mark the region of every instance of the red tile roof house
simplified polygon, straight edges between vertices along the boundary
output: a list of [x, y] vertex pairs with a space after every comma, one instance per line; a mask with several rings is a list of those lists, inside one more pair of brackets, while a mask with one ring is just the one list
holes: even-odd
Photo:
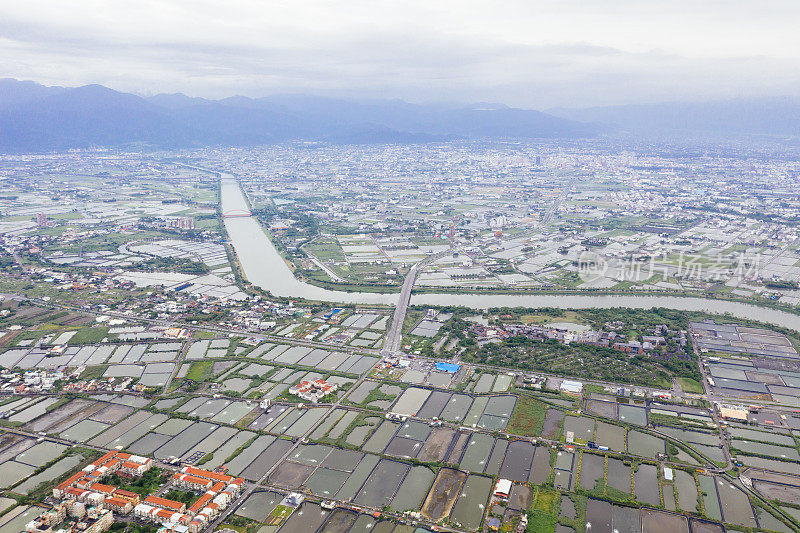
[[184, 503], [171, 500], [152, 495], [148, 495], [142, 502], [153, 507], [158, 507], [169, 511], [183, 513], [187, 507]]

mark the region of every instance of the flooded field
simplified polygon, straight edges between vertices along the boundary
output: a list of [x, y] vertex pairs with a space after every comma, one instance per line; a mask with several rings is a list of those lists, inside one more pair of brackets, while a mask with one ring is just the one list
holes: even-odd
[[376, 426], [381, 423], [381, 419], [378, 417], [367, 417], [363, 420], [363, 424], [352, 429], [345, 438], [346, 443], [353, 446], [359, 446], [363, 445], [367, 438]]
[[589, 499], [587, 503], [586, 514], [586, 528], [592, 531], [600, 531], [609, 532], [613, 530], [612, 523], [612, 504], [601, 500]]
[[346, 533], [354, 523], [357, 517], [356, 513], [339, 508], [333, 511], [328, 519], [320, 530], [320, 533]]
[[414, 387], [412, 387], [405, 390], [398, 398], [391, 410], [397, 414], [409, 416], [416, 416], [417, 414], [431, 394], [431, 391]]
[[371, 391], [375, 389], [379, 386], [379, 383], [372, 381], [363, 381], [359, 386], [354, 389], [347, 395], [347, 399], [352, 402], [360, 404], [364, 402]]
[[488, 402], [488, 397], [482, 396], [474, 399], [467, 413], [464, 418], [463, 424], [467, 426], [477, 425], [484, 410]]
[[493, 396], [489, 398], [483, 412], [478, 421], [478, 426], [490, 430], [501, 430], [506, 427], [516, 404], [516, 400], [515, 396], [506, 395], [502, 396]]
[[691, 519], [691, 529], [692, 533], [724, 533], [724, 528], [719, 524], [708, 522], [703, 520]]
[[719, 500], [717, 494], [717, 490], [715, 480], [711, 477], [703, 475], [697, 475], [698, 484], [702, 493], [701, 495], [706, 516], [714, 520], [718, 521], [722, 520], [722, 515]]
[[647, 426], [647, 413], [644, 408], [630, 405], [620, 404], [618, 407], [618, 419], [627, 423], [642, 426]]
[[716, 478], [717, 484], [717, 490], [719, 497], [723, 517], [726, 522], [746, 527], [757, 527], [755, 516], [748, 497], [740, 490], [721, 478]]
[[284, 462], [275, 469], [269, 476], [269, 482], [274, 485], [290, 489], [296, 489], [305, 483], [314, 470], [314, 467], [290, 462]]
[[504, 439], [498, 439], [495, 444], [484, 471], [488, 474], [494, 475], [498, 474], [508, 446], [508, 441]]
[[697, 501], [697, 490], [695, 481], [692, 475], [682, 470], [674, 470], [674, 478], [676, 490], [678, 498], [678, 507], [682, 510], [692, 512], [696, 511]]
[[258, 479], [276, 463], [289, 449], [290, 442], [285, 440], [277, 439], [271, 436], [263, 435], [259, 437], [243, 451], [227, 464], [230, 472], [235, 473], [251, 480]]
[[677, 533], [689, 533], [689, 526], [687, 518], [685, 516], [647, 509], [642, 510], [642, 511], [642, 529], [643, 533], [661, 533], [667, 531]]
[[542, 436], [549, 439], [557, 439], [561, 432], [561, 427], [564, 417], [564, 412], [558, 409], [548, 408], [545, 417], [542, 430]]
[[419, 509], [426, 495], [434, 480], [435, 476], [434, 472], [428, 468], [423, 466], [413, 466], [400, 486], [390, 504], [391, 508], [396, 511], [401, 512], [408, 510], [415, 510]]
[[488, 497], [493, 485], [492, 479], [487, 477], [472, 474], [467, 477], [460, 494], [451, 514], [451, 520], [465, 528], [470, 529], [478, 529], [484, 514]]
[[631, 468], [618, 459], [609, 457], [607, 460], [607, 484], [608, 486], [626, 493], [631, 493]]
[[632, 454], [653, 459], [657, 457], [657, 454], [665, 452], [665, 443], [664, 439], [634, 430], [635, 431], [629, 431], [627, 436], [628, 442], [628, 452]]
[[358, 415], [358, 412], [354, 411], [350, 411], [342, 412], [342, 410], [337, 414], [341, 417], [335, 423], [331, 429], [327, 432], [327, 436], [332, 439], [338, 439], [343, 435], [345, 431], [355, 419]]
[[745, 453], [754, 454], [778, 458], [783, 460], [800, 461], [800, 454], [795, 447], [790, 448], [773, 444], [740, 440], [735, 439], [731, 441], [731, 447], [740, 450]]
[[452, 444], [449, 452], [445, 460], [449, 463], [453, 464], [457, 464], [462, 456], [470, 438], [470, 434], [465, 432], [459, 432]]
[[274, 509], [280, 502], [284, 498], [281, 494], [269, 491], [257, 491], [250, 495], [244, 503], [236, 510], [236, 514], [257, 521], [263, 521]]
[[381, 460], [375, 468], [358, 494], [355, 499], [356, 503], [367, 506], [380, 508], [389, 504], [405, 477], [409, 470], [409, 466], [407, 464], [389, 460]]
[[460, 467], [468, 471], [475, 472], [483, 472], [485, 468], [494, 445], [495, 439], [489, 435], [477, 433], [476, 432], [469, 441], [460, 463]]
[[642, 530], [640, 513], [639, 509], [614, 505], [612, 507], [612, 521], [613, 531], [617, 533], [638, 533]]
[[467, 395], [455, 393], [450, 398], [447, 404], [443, 409], [439, 416], [440, 419], [455, 422], [461, 422], [468, 413], [473, 402], [473, 398]]
[[349, 473], [320, 467], [313, 472], [305, 482], [304, 486], [313, 493], [325, 498], [331, 498], [337, 493], [349, 477]]
[[658, 479], [658, 466], [647, 464], [640, 464], [634, 475], [634, 493], [637, 501], [654, 505], [660, 505], [660, 501]]
[[447, 468], [442, 468], [434, 482], [433, 486], [426, 499], [421, 511], [422, 515], [431, 520], [435, 521], [439, 521], [449, 516], [467, 476], [462, 472]]
[[553, 472], [554, 476], [554, 485], [561, 490], [569, 490], [573, 483], [573, 478], [572, 471], [573, 467], [576, 463], [575, 455], [573, 453], [564, 451], [559, 451], [556, 455], [555, 467]]
[[377, 456], [368, 454], [361, 460], [345, 483], [337, 493], [336, 498], [342, 500], [349, 500], [355, 497], [357, 493], [366, 481], [380, 460]]
[[447, 453], [449, 446], [456, 434], [454, 429], [440, 427], [433, 430], [425, 441], [417, 456], [417, 459], [424, 462], [438, 462], [443, 460]]
[[776, 460], [744, 455], [736, 456], [744, 465], [759, 468], [790, 474], [796, 474], [798, 467], [797, 463]]
[[579, 486], [587, 490], [592, 490], [598, 485], [603, 486], [605, 471], [605, 457], [586, 453], [582, 453], [581, 464], [579, 479]]
[[529, 478], [529, 481], [536, 484], [541, 484], [546, 482], [549, 478], [551, 471], [550, 458], [551, 460], [551, 452], [549, 448], [541, 446], [537, 446], [535, 450], [532, 467]]
[[508, 508], [516, 510], [525, 511], [530, 508], [532, 501], [532, 490], [529, 486], [518, 483], [514, 483], [512, 488], [507, 505]]
[[79, 416], [94, 403], [88, 400], [80, 399], [74, 400], [51, 411], [47, 412], [47, 409], [53, 404], [57, 402], [57, 398], [45, 398], [38, 402], [9, 418], [10, 422], [29, 422], [22, 427], [33, 432], [45, 431], [75, 416]]
[[417, 415], [421, 418], [432, 418], [436, 417], [438, 418], [445, 406], [448, 404], [451, 394], [443, 391], [433, 391], [423, 406], [419, 411]]
[[[536, 403], [535, 422], [542, 424], [543, 438], [562, 441], [559, 453], [546, 440], [503, 433], [514, 408], [518, 409], [516, 391], [508, 393], [512, 377], [490, 373], [435, 377], [467, 385], [466, 392], [422, 388], [431, 383], [422, 365], [420, 385], [403, 386], [367, 380], [350, 391], [347, 399], [360, 406], [369, 405], [421, 418], [402, 421], [346, 403], [333, 409], [311, 405], [299, 407], [280, 398], [265, 408], [239, 398], [170, 394], [155, 404], [163, 413], [148, 412], [147, 398], [103, 393], [54, 404], [51, 398], [10, 398], [3, 403], [26, 428], [42, 428], [67, 440], [163, 458], [174, 457], [193, 465], [202, 458], [206, 468], [222, 467], [251, 483], [268, 473], [276, 492], [260, 489], [236, 509], [235, 515], [263, 522], [286, 491], [302, 491], [315, 497], [397, 512], [420, 511], [425, 518], [469, 530], [486, 530], [487, 511], [496, 477], [513, 481], [509, 499], [493, 509], [492, 515], [508, 519], [553, 495], [552, 510], [568, 520], [586, 521], [588, 530], [620, 533], [678, 531], [722, 532], [711, 520], [721, 520], [742, 528], [783, 529], [778, 520], [751, 504], [747, 494], [717, 476], [699, 473], [707, 466], [697, 459], [698, 470], [660, 467], [653, 460], [668, 449], [666, 438], [645, 427], [628, 430], [613, 420], [646, 424], [648, 412], [663, 414], [666, 404], [626, 399], [592, 392], [586, 406], [597, 418], [561, 409], [581, 409], [580, 401], [533, 394], [549, 404]], [[0, 484], [19, 494], [27, 494], [42, 481], [65, 474], [82, 462], [79, 456], [61, 456], [67, 446], [0, 434]], [[264, 378], [287, 387], [298, 380], [325, 376], [319, 372], [279, 366], [293, 362], [323, 364], [333, 353], [296, 346], [273, 352], [271, 346], [262, 353], [273, 355], [270, 364], [221, 360], [231, 355], [219, 354], [217, 384], [251, 381], [261, 395]], [[418, 533], [345, 506], [329, 512], [307, 501], [279, 531]], [[791, 471], [798, 463], [775, 459], [800, 460], [791, 429], [765, 431], [733, 425], [731, 446], [743, 452], [738, 458], [750, 465]], [[691, 429], [658, 425], [657, 430], [677, 442], [683, 442], [710, 459], [722, 461], [721, 436], [710, 429]], [[761, 495], [790, 506], [800, 504], [800, 488], [771, 472], [745, 471]], [[627, 494], [650, 508], [640, 509], [611, 503]], [[457, 421], [467, 427], [436, 426], [434, 418]], [[669, 445], [672, 460], [691, 460], [685, 450], [677, 452]], [[670, 407], [687, 414], [703, 411], [695, 405], [677, 406]], [[351, 355], [339, 354], [330, 361], [346, 367]], [[563, 447], [567, 434], [577, 443], [574, 453]], [[574, 524], [554, 528], [559, 532], [575, 529]], [[250, 354], [227, 339], [215, 339]], [[378, 391], [393, 398], [374, 401]], [[591, 440], [603, 449], [580, 446]], [[228, 350], [208, 343], [207, 350]], [[25, 413], [33, 415], [31, 421], [18, 419]], [[257, 528], [257, 533], [275, 533], [267, 528]], [[448, 465], [437, 469], [420, 463]]]
[[738, 427], [730, 427], [729, 431], [732, 436], [736, 438], [765, 442], [785, 446], [794, 446], [794, 440], [791, 435], [780, 433], [761, 431], [754, 430], [754, 429]]
[[758, 480], [754, 480], [753, 485], [756, 490], [766, 498], [796, 505], [800, 505], [800, 486], [795, 485], [781, 484]]
[[595, 442], [601, 446], [607, 446], [611, 451], [624, 452], [625, 450], [625, 429], [619, 426], [612, 425], [598, 420], [596, 429]]
[[303, 531], [316, 531], [325, 521], [328, 517], [329, 513], [321, 508], [318, 503], [304, 502], [288, 519], [279, 530], [282, 533], [291, 533]]
[[617, 419], [617, 406], [616, 402], [595, 400], [589, 400], [587, 403], [587, 410], [602, 417], [610, 419]]
[[595, 432], [595, 420], [588, 417], [565, 416], [563, 427], [563, 432], [565, 436], [572, 432], [573, 438], [578, 442], [586, 442], [594, 440]]
[[526, 441], [513, 441], [509, 443], [499, 474], [500, 479], [501, 478], [524, 482], [528, 480], [534, 453], [534, 445]]

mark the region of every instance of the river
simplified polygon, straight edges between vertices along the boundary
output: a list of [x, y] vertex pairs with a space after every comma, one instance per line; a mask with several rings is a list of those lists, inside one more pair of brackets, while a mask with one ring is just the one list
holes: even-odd
[[[662, 307], [687, 311], [700, 311], [719, 314], [728, 313], [736, 317], [756, 320], [800, 331], [800, 315], [740, 302], [690, 297], [643, 295], [549, 295], [527, 294], [518, 295], [425, 293], [412, 295], [411, 305], [459, 305], [479, 309], [498, 307], [609, 308], [617, 307], [640, 308]], [[232, 217], [224, 219], [229, 238], [235, 250], [245, 275], [250, 282], [276, 296], [301, 298], [336, 303], [397, 305], [398, 293], [379, 293], [334, 291], [303, 282], [296, 278], [255, 217]], [[249, 210], [244, 194], [235, 179], [230, 174], [222, 174], [221, 187], [221, 200], [223, 213], [239, 210]]]

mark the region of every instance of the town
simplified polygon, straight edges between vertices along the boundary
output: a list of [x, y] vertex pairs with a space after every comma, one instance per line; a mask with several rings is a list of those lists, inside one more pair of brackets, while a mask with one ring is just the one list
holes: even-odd
[[34, 157], [0, 157], [0, 244], [0, 532], [229, 533], [476, 531], [794, 532], [800, 525], [800, 358], [798, 212], [795, 161], [730, 147], [711, 158], [639, 149], [620, 155], [620, 147], [599, 143], [593, 149], [543, 142], [395, 146], [284, 145], [236, 150], [206, 149], [159, 156], [102, 149]]

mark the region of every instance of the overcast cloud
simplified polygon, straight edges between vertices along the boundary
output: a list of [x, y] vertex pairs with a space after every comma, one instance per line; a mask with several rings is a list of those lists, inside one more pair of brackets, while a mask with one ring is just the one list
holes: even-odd
[[194, 96], [223, 97], [238, 94], [260, 96], [288, 91], [351, 97], [386, 97], [420, 101], [491, 101], [532, 108], [573, 107], [620, 103], [783, 95], [800, 96], [800, 1], [637, 0], [419, 1], [342, 0], [317, 1], [197, 0], [27, 0], [0, 2], [0, 77], [29, 79], [50, 85], [79, 85], [96, 82], [120, 90], [142, 93], [181, 92]]

